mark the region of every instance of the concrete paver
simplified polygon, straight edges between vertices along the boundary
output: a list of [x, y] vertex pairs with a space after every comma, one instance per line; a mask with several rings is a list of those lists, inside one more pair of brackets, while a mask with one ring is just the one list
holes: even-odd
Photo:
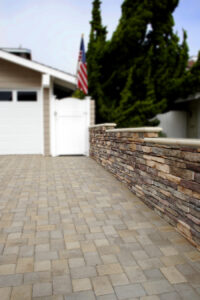
[[54, 158], [38, 156], [0, 156], [0, 299], [13, 300], [21, 299], [76, 300], [99, 300], [140, 299], [144, 300], [173, 299], [200, 299], [200, 253], [173, 228], [151, 210], [110, 174], [90, 158], [82, 157], [58, 157]]

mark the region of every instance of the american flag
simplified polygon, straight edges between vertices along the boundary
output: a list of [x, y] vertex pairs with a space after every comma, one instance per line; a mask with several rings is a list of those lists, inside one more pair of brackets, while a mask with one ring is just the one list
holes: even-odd
[[87, 94], [88, 92], [88, 85], [87, 68], [86, 57], [84, 43], [83, 37], [82, 36], [81, 41], [79, 56], [78, 61], [77, 79], [77, 87], [81, 90], [82, 90], [84, 94]]

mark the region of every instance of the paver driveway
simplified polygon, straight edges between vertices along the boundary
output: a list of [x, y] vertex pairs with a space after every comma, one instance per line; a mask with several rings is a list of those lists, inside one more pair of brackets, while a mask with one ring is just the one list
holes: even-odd
[[200, 299], [200, 253], [194, 248], [170, 226], [141, 202], [111, 175], [89, 158], [79, 157], [65, 157], [51, 158], [36, 156], [1, 156], [0, 161], [0, 225], [1, 229], [0, 240], [0, 300], [10, 299], [25, 300], [33, 299], [80, 300], [91, 300], [140, 299], [144, 300], [169, 299]]

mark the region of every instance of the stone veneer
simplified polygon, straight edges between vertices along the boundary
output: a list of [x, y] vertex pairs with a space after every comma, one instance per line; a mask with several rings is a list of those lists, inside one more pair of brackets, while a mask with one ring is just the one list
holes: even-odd
[[200, 249], [200, 140], [185, 140], [177, 139], [157, 138], [159, 132], [163, 129], [154, 127], [149, 128], [115, 129], [116, 124], [101, 124], [90, 127], [90, 156], [112, 173], [118, 179], [126, 184], [128, 188], [149, 206], [162, 216], [199, 249]]

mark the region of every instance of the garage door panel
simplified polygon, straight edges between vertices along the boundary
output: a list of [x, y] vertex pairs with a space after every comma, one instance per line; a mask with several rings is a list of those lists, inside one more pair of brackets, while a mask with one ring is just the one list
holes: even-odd
[[38, 96], [38, 101], [34, 102], [18, 102], [14, 100], [8, 103], [4, 102], [0, 102], [0, 154], [43, 154], [43, 128], [42, 105], [42, 99]]

